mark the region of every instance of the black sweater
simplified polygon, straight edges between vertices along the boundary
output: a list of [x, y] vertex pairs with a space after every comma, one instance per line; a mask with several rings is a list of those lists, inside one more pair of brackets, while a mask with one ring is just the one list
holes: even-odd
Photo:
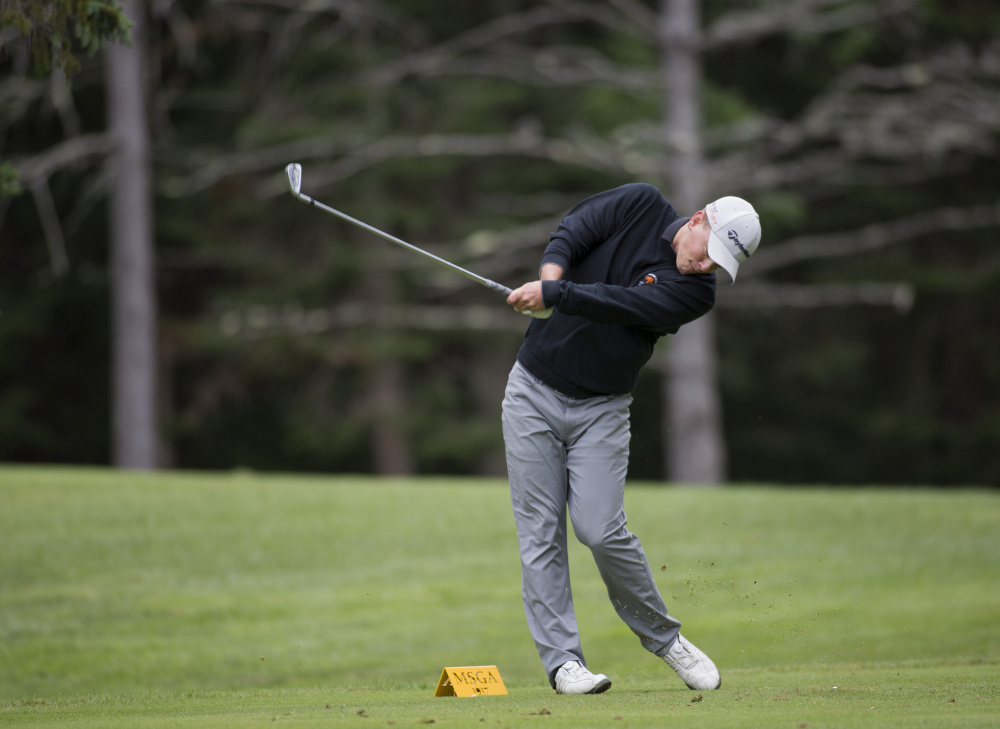
[[542, 282], [544, 305], [556, 308], [549, 319], [532, 319], [517, 357], [522, 366], [555, 390], [576, 398], [629, 393], [636, 387], [640, 368], [650, 359], [656, 340], [708, 312], [715, 302], [715, 274], [681, 274], [676, 267], [676, 255], [671, 245], [674, 235], [689, 218], [681, 218], [670, 203], [652, 185], [636, 183], [601, 193], [582, 201], [564, 219], [543, 253], [542, 264], [555, 263], [564, 269], [563, 280]]

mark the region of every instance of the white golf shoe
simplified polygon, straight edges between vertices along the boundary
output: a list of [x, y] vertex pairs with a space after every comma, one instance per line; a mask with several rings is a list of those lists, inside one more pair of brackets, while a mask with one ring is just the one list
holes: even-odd
[[692, 690], [714, 690], [721, 687], [721, 676], [716, 666], [708, 656], [678, 633], [677, 639], [667, 653], [663, 657], [665, 661]]
[[569, 661], [559, 668], [555, 676], [556, 690], [557, 694], [599, 694], [610, 688], [612, 682], [603, 674], [594, 674], [590, 671], [579, 661]]

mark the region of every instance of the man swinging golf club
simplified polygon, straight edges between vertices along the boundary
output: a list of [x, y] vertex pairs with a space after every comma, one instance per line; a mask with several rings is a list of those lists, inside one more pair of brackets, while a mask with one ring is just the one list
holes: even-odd
[[641, 368], [650, 358], [656, 340], [708, 312], [715, 303], [716, 270], [722, 267], [734, 282], [739, 265], [755, 251], [762, 236], [758, 217], [750, 203], [735, 197], [723, 197], [687, 218], [681, 217], [654, 186], [632, 183], [585, 199], [564, 218], [541, 257], [540, 279], [516, 288], [506, 300], [517, 311], [530, 313], [551, 307], [555, 311], [549, 319], [532, 319], [509, 379], [503, 403], [503, 428], [511, 493], [522, 563], [522, 593], [528, 625], [551, 685], [561, 694], [602, 693], [612, 685], [605, 675], [592, 673], [586, 666], [572, 601], [567, 548], [566, 507], [577, 538], [591, 550], [615, 610], [648, 650], [663, 659], [692, 690], [709, 690], [721, 687], [720, 673], [707, 655], [679, 634], [680, 622], [668, 614], [639, 539], [627, 529], [623, 504], [630, 434], [629, 407]]

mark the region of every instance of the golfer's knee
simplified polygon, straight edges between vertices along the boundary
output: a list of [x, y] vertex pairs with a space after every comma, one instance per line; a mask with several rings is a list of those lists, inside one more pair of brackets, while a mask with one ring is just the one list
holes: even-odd
[[619, 528], [615, 525], [600, 523], [592, 524], [574, 524], [574, 532], [579, 542], [593, 551], [601, 552], [614, 546], [617, 539]]

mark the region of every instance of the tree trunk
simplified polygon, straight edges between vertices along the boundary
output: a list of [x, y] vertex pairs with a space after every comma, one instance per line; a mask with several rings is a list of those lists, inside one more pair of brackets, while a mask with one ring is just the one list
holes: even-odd
[[[665, 439], [666, 471], [670, 481], [698, 484], [718, 484], [725, 480], [725, 448], [716, 378], [713, 318], [710, 314], [681, 328], [668, 344], [664, 411], [666, 415]], [[706, 205], [701, 137], [699, 36], [700, 32], [699, 0], [661, 0], [661, 37], [665, 133], [674, 153], [670, 162], [671, 198], [680, 215], [689, 215]]]
[[144, 89], [145, 49], [143, 4], [135, 0], [129, 0], [124, 7], [132, 23], [133, 47], [111, 45], [105, 51], [108, 125], [115, 144], [109, 163], [111, 182], [110, 205], [110, 250], [112, 289], [112, 408], [113, 465], [120, 468], [149, 470], [157, 467], [157, 436], [156, 393], [157, 362], [156, 347], [157, 332], [148, 129]]
[[714, 343], [714, 318], [709, 315], [683, 327], [672, 340], [668, 349], [667, 428], [666, 437], [667, 471], [669, 480], [678, 483], [706, 485], [717, 485], [725, 481], [725, 445], [721, 425], [721, 410], [717, 390]]
[[[400, 332], [389, 329], [384, 329], [373, 336], [382, 338], [381, 342], [371, 341], [375, 350], [382, 353], [379, 359], [369, 369], [367, 387], [368, 412], [372, 431], [372, 468], [375, 473], [386, 476], [411, 475], [415, 474], [415, 465], [409, 437], [406, 428], [406, 415], [408, 407], [406, 364], [398, 352], [388, 355], [384, 353], [393, 349], [392, 342], [400, 337]], [[369, 303], [395, 303], [398, 298], [398, 282], [391, 276], [386, 276], [374, 266], [366, 276], [365, 297]], [[372, 250], [377, 250], [382, 247], [375, 243]]]
[[415, 471], [411, 452], [403, 421], [406, 410], [405, 365], [395, 358], [378, 363], [371, 371], [369, 383], [372, 404], [371, 411], [372, 418], [374, 471], [380, 475], [412, 475]]

